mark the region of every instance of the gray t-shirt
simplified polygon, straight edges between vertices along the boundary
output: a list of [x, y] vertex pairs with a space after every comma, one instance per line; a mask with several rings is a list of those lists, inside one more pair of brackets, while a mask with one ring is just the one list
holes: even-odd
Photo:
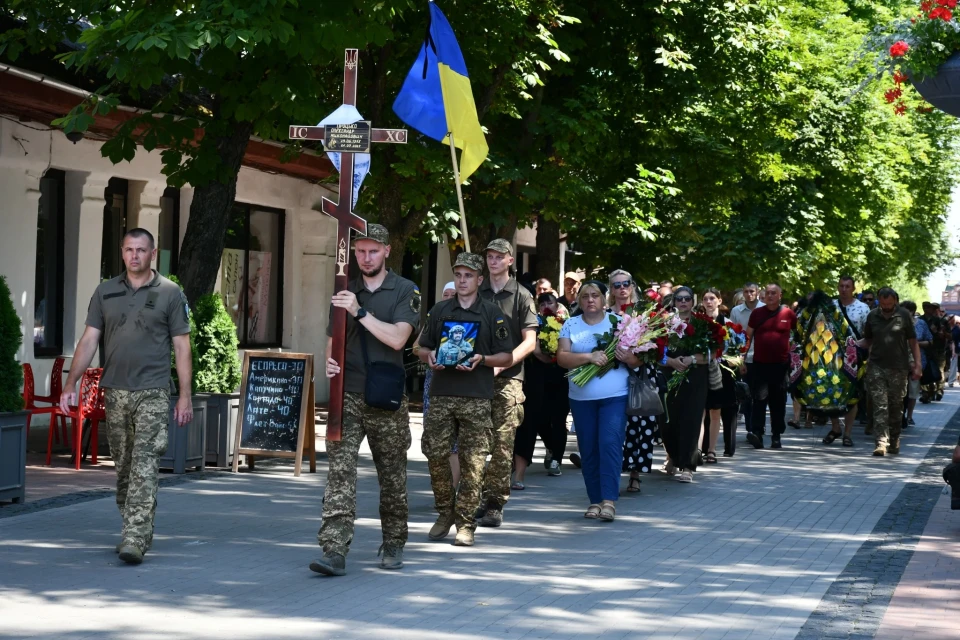
[[135, 290], [128, 283], [126, 273], [100, 284], [91, 299], [85, 324], [104, 333], [104, 372], [101, 387], [133, 391], [158, 388], [169, 389], [171, 377], [171, 359], [172, 337], [191, 333], [186, 298], [178, 285], [154, 271], [154, 277], [149, 283]]

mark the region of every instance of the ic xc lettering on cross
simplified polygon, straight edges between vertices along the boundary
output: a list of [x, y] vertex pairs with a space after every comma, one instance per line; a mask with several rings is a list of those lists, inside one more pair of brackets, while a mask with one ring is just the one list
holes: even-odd
[[[322, 199], [322, 212], [337, 220], [337, 270], [335, 276], [334, 293], [347, 289], [349, 275], [350, 229], [366, 235], [366, 221], [352, 211], [354, 187], [354, 153], [369, 153], [371, 143], [383, 143], [406, 144], [408, 132], [404, 129], [375, 129], [368, 120], [355, 123], [320, 126], [290, 125], [288, 137], [292, 140], [322, 140], [327, 151], [340, 152], [339, 194], [337, 204], [326, 198]], [[340, 441], [343, 404], [347, 318], [345, 309], [334, 306], [332, 322], [332, 353], [327, 356], [334, 359], [341, 366], [341, 373], [332, 378], [330, 384], [330, 398], [327, 429], [327, 440]], [[343, 104], [356, 106], [358, 49], [345, 49]]]

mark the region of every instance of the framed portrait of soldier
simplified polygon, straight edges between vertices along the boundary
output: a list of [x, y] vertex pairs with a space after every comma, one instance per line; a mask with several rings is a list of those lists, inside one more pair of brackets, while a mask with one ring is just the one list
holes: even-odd
[[447, 367], [453, 367], [463, 363], [473, 355], [479, 327], [478, 323], [451, 320], [447, 320], [442, 323], [440, 344], [436, 352], [436, 358], [437, 364]]

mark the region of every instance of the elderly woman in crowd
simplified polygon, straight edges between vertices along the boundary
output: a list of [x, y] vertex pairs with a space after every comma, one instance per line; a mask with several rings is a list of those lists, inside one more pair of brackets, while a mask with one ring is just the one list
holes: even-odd
[[[623, 450], [622, 471], [631, 473], [627, 491], [635, 494], [640, 491], [641, 473], [650, 473], [652, 469], [654, 447], [660, 443], [660, 428], [657, 416], [625, 416], [626, 427]], [[626, 308], [641, 301], [635, 281], [630, 273], [621, 269], [612, 272], [609, 277], [610, 291], [608, 297], [608, 303], [613, 313], [622, 314]], [[656, 379], [656, 368], [652, 365], [648, 365], [638, 362], [632, 371], [634, 375], [640, 375], [642, 371], [649, 378]], [[643, 304], [654, 301], [648, 297]]]
[[[569, 379], [568, 384], [571, 409], [577, 426], [576, 432], [582, 464], [582, 473], [590, 504], [584, 516], [589, 519], [614, 520], [619, 491], [627, 400], [627, 369], [620, 365], [601, 376], [592, 378], [582, 388]], [[583, 283], [577, 295], [577, 302], [583, 313], [566, 321], [560, 333], [557, 360], [560, 366], [570, 370], [588, 364], [603, 366], [608, 360], [596, 336], [611, 331], [612, 325], [605, 308], [606, 285], [597, 281], [588, 281]], [[639, 360], [631, 353], [618, 349], [615, 358], [630, 367], [639, 367]]]
[[[685, 381], [667, 395], [667, 419], [662, 429], [662, 437], [669, 458], [664, 470], [669, 474], [675, 475], [680, 482], [692, 482], [693, 474], [702, 458], [699, 445], [708, 389], [707, 359], [703, 354], [694, 352], [691, 344], [685, 344], [688, 340], [681, 340], [679, 346], [668, 351], [662, 363], [668, 377], [675, 371], [689, 371]], [[687, 323], [690, 319], [694, 304], [693, 292], [689, 287], [681, 286], [673, 290], [673, 302], [678, 317]]]

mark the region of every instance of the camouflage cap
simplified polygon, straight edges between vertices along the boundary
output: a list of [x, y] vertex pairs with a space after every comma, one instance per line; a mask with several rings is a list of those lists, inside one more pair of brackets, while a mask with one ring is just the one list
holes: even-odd
[[498, 238], [491, 241], [487, 246], [485, 250], [486, 251], [492, 250], [501, 253], [513, 255], [513, 247], [507, 240]]
[[457, 257], [453, 267], [464, 266], [479, 272], [483, 270], [484, 260], [480, 255], [473, 253], [462, 252]]
[[383, 225], [377, 224], [367, 224], [367, 232], [365, 236], [357, 236], [354, 240], [370, 239], [381, 243], [385, 245], [390, 245], [388, 230]]

